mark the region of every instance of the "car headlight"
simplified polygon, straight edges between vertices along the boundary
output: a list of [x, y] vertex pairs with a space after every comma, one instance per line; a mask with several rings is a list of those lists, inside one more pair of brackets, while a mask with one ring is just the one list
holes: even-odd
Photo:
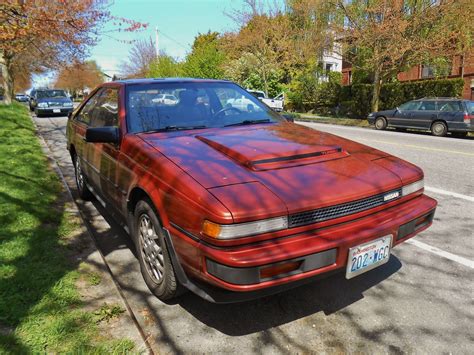
[[233, 224], [225, 225], [217, 224], [206, 219], [203, 224], [202, 232], [206, 235], [213, 238], [225, 240], [243, 237], [286, 229], [288, 228], [288, 219], [287, 216], [277, 217], [252, 222]]
[[64, 103], [64, 106], [67, 107], [72, 107], [73, 105], [73, 103], [71, 102], [68, 102]]
[[411, 194], [420, 190], [424, 188], [424, 180], [422, 179], [418, 181], [404, 186], [402, 188], [402, 196], [405, 196]]
[[369, 113], [368, 117], [373, 117], [374, 115], [374, 113]]
[[48, 103], [46, 102], [41, 102], [36, 105], [40, 108], [44, 108], [48, 107]]

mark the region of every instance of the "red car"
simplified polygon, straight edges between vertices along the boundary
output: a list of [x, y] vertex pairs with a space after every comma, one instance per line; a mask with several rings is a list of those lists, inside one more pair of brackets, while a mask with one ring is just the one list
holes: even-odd
[[[289, 122], [234, 83], [226, 81], [183, 79], [138, 79], [106, 83], [97, 88], [70, 116], [67, 127], [68, 147], [75, 167], [78, 191], [83, 199], [95, 197], [121, 219], [135, 242], [143, 276], [150, 290], [162, 300], [171, 299], [187, 288], [211, 302], [236, 302], [278, 292], [338, 271], [350, 278], [388, 262], [391, 248], [431, 226], [437, 202], [424, 194], [423, 173], [418, 167], [386, 153], [355, 142]], [[166, 103], [156, 98], [164, 94], [174, 95], [178, 100]], [[238, 100], [253, 103], [247, 107], [231, 105]]]

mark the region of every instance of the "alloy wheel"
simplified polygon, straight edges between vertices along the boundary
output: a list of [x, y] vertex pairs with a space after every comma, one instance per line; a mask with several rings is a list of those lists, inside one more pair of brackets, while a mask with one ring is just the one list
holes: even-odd
[[147, 273], [151, 277], [154, 282], [158, 284], [162, 282], [164, 275], [164, 262], [163, 251], [158, 241], [158, 236], [154, 226], [149, 216], [145, 213], [140, 216], [139, 223], [139, 237], [140, 249]]
[[76, 157], [75, 165], [76, 173], [75, 175], [76, 179], [76, 183], [79, 190], [80, 191], [82, 191], [84, 188], [84, 178], [83, 173], [82, 171], [79, 157]]

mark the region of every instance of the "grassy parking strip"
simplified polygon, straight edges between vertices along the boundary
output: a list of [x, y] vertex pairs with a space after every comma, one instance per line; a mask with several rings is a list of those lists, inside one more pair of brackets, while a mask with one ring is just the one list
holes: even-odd
[[76, 262], [72, 261], [70, 244], [77, 229], [77, 219], [67, 212], [66, 201], [59, 179], [50, 169], [42, 151], [26, 108], [18, 103], [8, 106], [0, 105], [0, 353], [74, 353], [91, 352], [95, 353], [124, 352], [131, 350], [135, 344], [128, 340], [110, 340], [100, 334], [98, 328], [102, 318], [107, 319], [120, 313], [117, 309], [99, 317], [106, 311], [85, 311], [76, 283], [83, 276]]
[[300, 117], [296, 117], [295, 120], [300, 121], [314, 122], [321, 123], [341, 125], [347, 126], [364, 127], [370, 127], [366, 119], [339, 118], [335, 117], [327, 117], [310, 114], [305, 114], [303, 113], [298, 115]]

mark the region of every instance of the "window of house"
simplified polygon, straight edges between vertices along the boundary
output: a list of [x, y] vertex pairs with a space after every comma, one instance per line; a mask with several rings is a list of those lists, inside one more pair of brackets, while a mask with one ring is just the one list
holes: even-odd
[[424, 78], [430, 78], [435, 76], [435, 68], [432, 66], [426, 65], [422, 65], [422, 70], [421, 77]]

